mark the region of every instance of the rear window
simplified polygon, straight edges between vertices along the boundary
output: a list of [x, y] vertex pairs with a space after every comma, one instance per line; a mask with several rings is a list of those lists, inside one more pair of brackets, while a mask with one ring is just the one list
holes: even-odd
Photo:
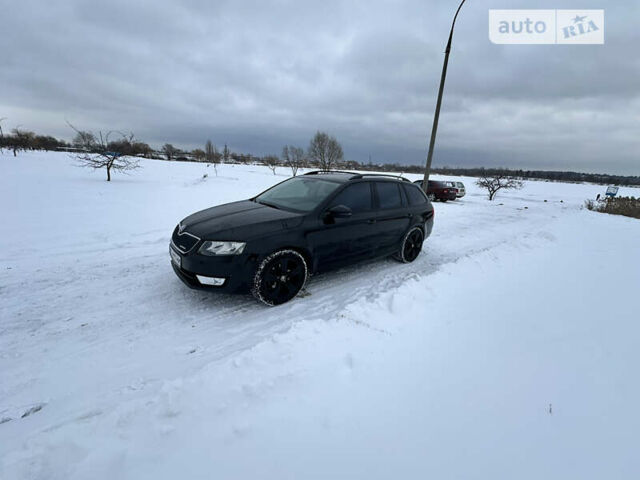
[[427, 201], [426, 197], [423, 192], [421, 188], [411, 185], [404, 185], [405, 191], [410, 205], [416, 205], [425, 204]]
[[402, 206], [402, 199], [398, 184], [390, 182], [376, 182], [379, 203], [381, 209], [398, 208]]
[[372, 210], [371, 189], [370, 182], [363, 182], [350, 185], [337, 195], [331, 203], [331, 207], [339, 205], [343, 205], [349, 207], [352, 211], [354, 213], [364, 212]]

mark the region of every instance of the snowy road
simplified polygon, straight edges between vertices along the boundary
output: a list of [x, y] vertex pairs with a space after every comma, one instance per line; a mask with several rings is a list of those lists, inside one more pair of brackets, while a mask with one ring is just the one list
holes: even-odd
[[[285, 398], [284, 404], [296, 397], [297, 378], [338, 356], [350, 376], [354, 356], [372, 349], [389, 354], [417, 319], [430, 322], [429, 308], [442, 309], [437, 296], [449, 296], [451, 322], [470, 310], [464, 299], [483, 285], [481, 273], [511, 272], [516, 282], [544, 280], [552, 284], [562, 272], [544, 271], [534, 257], [562, 246], [563, 254], [548, 258], [547, 270], [571, 256], [582, 243], [571, 244], [572, 235], [595, 237], [584, 248], [590, 255], [616, 231], [620, 249], [634, 250], [632, 238], [640, 232], [634, 220], [600, 216], [579, 210], [583, 200], [601, 191], [602, 187], [531, 182], [521, 191], [502, 195], [492, 204], [466, 179], [468, 195], [461, 201], [436, 205], [435, 229], [418, 261], [406, 266], [390, 260], [374, 261], [312, 278], [307, 286], [308, 295], [275, 309], [266, 309], [247, 296], [212, 295], [186, 289], [171, 271], [167, 249], [171, 229], [183, 216], [207, 206], [248, 197], [285, 178], [258, 167], [222, 165], [218, 177], [203, 165], [145, 161], [143, 170], [130, 177], [116, 177], [112, 184], [102, 181], [102, 173], [78, 169], [62, 154], [25, 154], [22, 158], [0, 157], [3, 207], [0, 223], [11, 226], [0, 241], [0, 300], [2, 308], [0, 331], [0, 428], [0, 478], [161, 478], [164, 463], [178, 476], [179, 462], [157, 460], [185, 439], [185, 428], [213, 421], [208, 433], [195, 428], [198, 435], [211, 435], [212, 445], [245, 436], [247, 418], [257, 413], [249, 406], [256, 397]], [[310, 329], [339, 345], [326, 359], [322, 349], [309, 365], [294, 345], [298, 334], [306, 346]], [[625, 265], [619, 256], [583, 271], [578, 264], [563, 273], [574, 281], [576, 272], [597, 276]], [[206, 478], [208, 449], [179, 458], [192, 464], [191, 478]], [[219, 471], [224, 479], [252, 473], [245, 467], [235, 471], [229, 459]], [[255, 446], [252, 441], [227, 450], [228, 459]], [[515, 318], [526, 305], [507, 301], [507, 311]], [[319, 424], [336, 422], [328, 402]], [[316, 411], [306, 395], [298, 412]], [[636, 270], [627, 273], [627, 282], [640, 284]], [[283, 411], [276, 409], [273, 420], [282, 421]], [[638, 256], [629, 257], [632, 266], [640, 267]], [[289, 346], [283, 349], [268, 347], [283, 341]], [[521, 256], [530, 259], [514, 272]], [[273, 479], [288, 471], [272, 469]], [[538, 294], [530, 291], [522, 297], [529, 301]], [[211, 416], [197, 417], [202, 410], [212, 410]], [[353, 345], [342, 352], [354, 334]]]

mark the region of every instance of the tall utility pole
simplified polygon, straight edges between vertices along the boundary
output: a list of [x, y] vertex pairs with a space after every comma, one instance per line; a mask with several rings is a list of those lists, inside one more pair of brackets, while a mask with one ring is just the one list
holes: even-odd
[[449, 55], [450, 52], [455, 23], [459, 12], [466, 0], [462, 0], [454, 16], [448, 40], [445, 51], [445, 55], [441, 77], [435, 112], [427, 158], [425, 172], [422, 186], [426, 194], [428, 187], [428, 183], [432, 161], [433, 154], [437, 130], [440, 111], [447, 70]]

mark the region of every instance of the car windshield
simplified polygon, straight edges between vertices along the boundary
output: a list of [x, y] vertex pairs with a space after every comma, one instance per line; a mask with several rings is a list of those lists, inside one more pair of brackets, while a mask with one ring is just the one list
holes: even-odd
[[303, 212], [308, 212], [313, 210], [322, 203], [323, 200], [340, 186], [340, 183], [314, 178], [308, 178], [302, 177], [295, 177], [279, 184], [266, 191], [255, 198], [257, 202], [271, 207]]

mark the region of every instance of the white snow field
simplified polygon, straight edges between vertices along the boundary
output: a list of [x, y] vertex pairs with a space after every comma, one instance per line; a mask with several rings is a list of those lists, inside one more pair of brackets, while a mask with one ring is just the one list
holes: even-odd
[[[416, 263], [404, 265], [391, 260], [373, 261], [310, 279], [307, 295], [277, 308], [265, 308], [248, 296], [215, 295], [189, 290], [176, 278], [169, 264], [168, 243], [172, 229], [182, 217], [208, 206], [250, 197], [287, 176], [289, 171], [279, 167], [277, 176], [259, 166], [220, 165], [218, 176], [204, 164], [143, 161], [141, 170], [106, 183], [104, 172], [77, 168], [67, 154], [23, 153], [16, 158], [5, 151], [0, 162], [0, 479], [279, 479], [639, 479], [640, 383], [638, 379], [640, 326], [640, 221], [585, 211], [583, 201], [605, 191], [602, 186], [527, 181], [524, 190], [500, 193], [493, 203], [467, 178], [467, 196], [459, 202], [436, 203], [435, 228]], [[637, 189], [621, 189], [620, 194], [639, 194]]]

